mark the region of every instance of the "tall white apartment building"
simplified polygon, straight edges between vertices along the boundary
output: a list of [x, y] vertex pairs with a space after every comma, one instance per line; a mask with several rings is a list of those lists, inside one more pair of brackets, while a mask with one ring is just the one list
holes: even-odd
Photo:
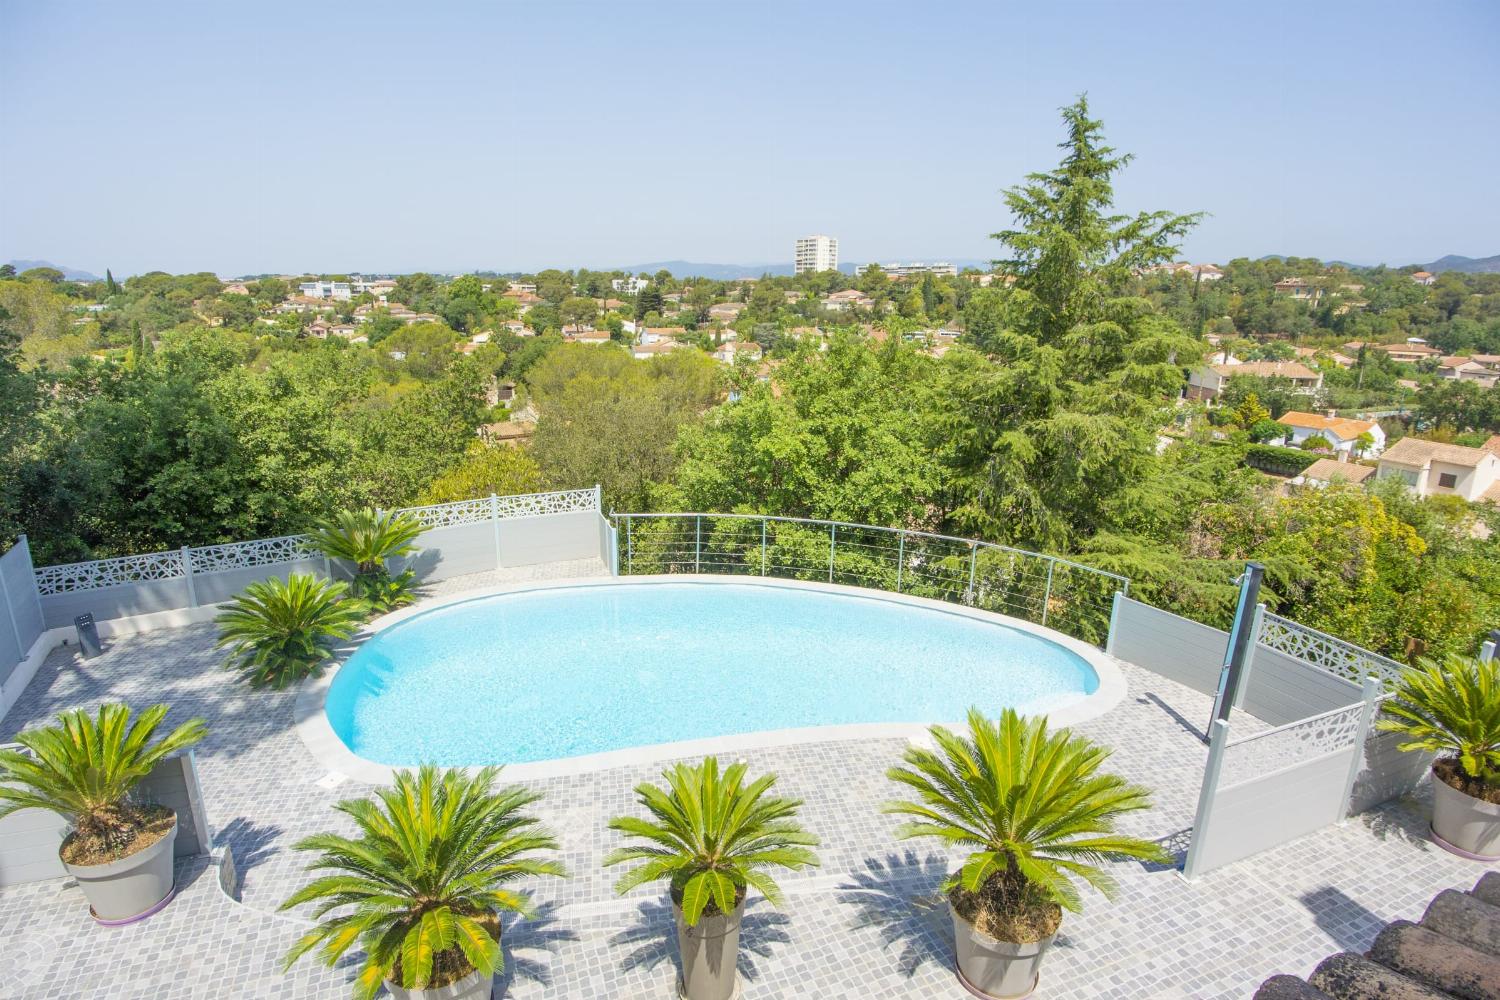
[[799, 274], [816, 271], [838, 270], [838, 240], [821, 234], [800, 238], [796, 242], [794, 264], [794, 273]]
[[345, 282], [316, 281], [300, 283], [299, 290], [302, 295], [314, 298], [347, 301], [351, 299], [352, 293], [350, 283]]
[[863, 264], [856, 267], [856, 275], [862, 275], [873, 266], [879, 266], [888, 277], [897, 278], [904, 278], [929, 273], [938, 276], [947, 276], [952, 277], [957, 275], [957, 266], [947, 262], [926, 263], [922, 262], [911, 262], [907, 263], [893, 262], [876, 265]]

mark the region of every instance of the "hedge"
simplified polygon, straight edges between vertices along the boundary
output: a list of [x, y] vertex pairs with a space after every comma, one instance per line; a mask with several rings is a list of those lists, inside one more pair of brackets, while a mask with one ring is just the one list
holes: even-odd
[[1245, 460], [1247, 465], [1271, 473], [1292, 476], [1299, 474], [1321, 457], [1327, 457], [1314, 452], [1271, 445], [1255, 444], [1247, 447]]

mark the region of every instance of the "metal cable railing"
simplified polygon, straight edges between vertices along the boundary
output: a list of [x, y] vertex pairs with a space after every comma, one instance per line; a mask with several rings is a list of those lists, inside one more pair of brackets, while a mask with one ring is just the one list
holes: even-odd
[[619, 565], [622, 574], [704, 573], [779, 577], [838, 583], [950, 601], [1028, 620], [1098, 644], [1108, 635], [1113, 593], [1128, 593], [1129, 579], [1062, 558], [954, 536], [837, 521], [761, 515], [696, 513], [653, 514], [617, 513]]

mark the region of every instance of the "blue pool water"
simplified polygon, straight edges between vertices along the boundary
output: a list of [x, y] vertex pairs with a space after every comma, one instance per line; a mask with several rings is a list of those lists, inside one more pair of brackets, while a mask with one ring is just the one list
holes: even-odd
[[973, 704], [992, 716], [1007, 706], [1041, 712], [1075, 702], [1098, 688], [1098, 678], [1082, 657], [1020, 629], [887, 600], [763, 585], [633, 584], [541, 590], [470, 600], [414, 616], [370, 638], [343, 666], [331, 685], [325, 707], [334, 731], [355, 753], [380, 763], [466, 765], [544, 760], [673, 741], [786, 728], [856, 723], [960, 721]]

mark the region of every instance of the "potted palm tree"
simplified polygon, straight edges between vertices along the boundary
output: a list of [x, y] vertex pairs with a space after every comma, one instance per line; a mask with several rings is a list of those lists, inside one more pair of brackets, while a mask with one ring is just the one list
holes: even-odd
[[473, 773], [427, 765], [416, 771], [397, 771], [392, 786], [377, 790], [373, 798], [341, 801], [335, 808], [353, 819], [358, 833], [353, 838], [327, 833], [304, 838], [294, 848], [319, 854], [307, 870], [331, 872], [313, 880], [282, 903], [282, 910], [313, 902], [320, 923], [295, 944], [284, 959], [284, 969], [313, 949], [330, 968], [357, 942], [365, 957], [353, 991], [356, 998], [370, 1000], [384, 987], [397, 1000], [471, 1000], [490, 997], [492, 975], [503, 966], [498, 912], [532, 913], [529, 897], [507, 887], [519, 879], [537, 876], [567, 877], [561, 863], [537, 857], [535, 852], [557, 850], [557, 841], [523, 810], [542, 796], [516, 786], [495, 787], [500, 768], [488, 767]]
[[422, 526], [416, 518], [401, 512], [381, 512], [371, 508], [344, 510], [315, 527], [308, 535], [310, 542], [327, 556], [353, 563], [356, 571], [350, 590], [354, 597], [365, 602], [373, 613], [383, 613], [411, 602], [414, 575], [410, 569], [392, 578], [387, 560], [406, 556], [415, 551], [414, 540], [422, 533]]
[[323, 663], [331, 657], [337, 641], [349, 639], [359, 625], [365, 610], [358, 604], [344, 599], [346, 589], [344, 583], [322, 581], [310, 575], [294, 574], [284, 581], [274, 578], [250, 584], [215, 617], [220, 629], [217, 648], [228, 648], [225, 667], [242, 672], [255, 686], [270, 685], [278, 688], [319, 671]]
[[174, 890], [174, 849], [177, 826], [176, 814], [167, 806], [135, 801], [134, 790], [161, 760], [201, 741], [208, 731], [201, 718], [182, 723], [154, 744], [152, 740], [169, 707], [153, 705], [131, 721], [129, 707], [123, 704], [102, 704], [95, 719], [80, 709], [60, 714], [56, 725], [25, 731], [15, 737], [24, 750], [0, 750], [0, 813], [0, 817], [28, 808], [49, 810], [67, 818], [72, 828], [59, 847], [60, 860], [82, 889], [96, 920], [107, 924], [125, 923], [151, 915], [169, 900]]
[[1404, 672], [1377, 727], [1408, 737], [1398, 747], [1404, 751], [1427, 751], [1438, 755], [1432, 766], [1434, 798], [1432, 832], [1439, 844], [1466, 856], [1483, 861], [1500, 861], [1500, 662], [1454, 655], [1441, 662], [1425, 658]]
[[1158, 845], [1114, 832], [1114, 820], [1123, 813], [1149, 808], [1148, 792], [1100, 769], [1111, 752], [1065, 729], [1049, 732], [1045, 716], [1027, 719], [1008, 708], [995, 723], [971, 708], [966, 737], [938, 725], [929, 729], [936, 749], [910, 747], [901, 766], [888, 770], [887, 777], [915, 791], [918, 801], [889, 801], [883, 811], [913, 818], [897, 830], [899, 838], [930, 837], [973, 851], [944, 886], [951, 904], [959, 980], [973, 994], [997, 999], [1029, 996], [1038, 981], [1041, 961], [1057, 932], [1064, 910], [1077, 912], [1082, 905], [1075, 878], [1110, 896], [1114, 881], [1096, 865], [1101, 861], [1128, 859], [1164, 861], [1170, 856]]
[[728, 1000], [737, 995], [737, 959], [741, 924], [748, 888], [755, 887], [774, 905], [779, 907], [782, 894], [767, 869], [800, 869], [819, 864], [811, 849], [819, 841], [793, 820], [802, 800], [767, 796], [777, 779], [770, 773], [746, 784], [746, 764], [737, 762], [722, 771], [712, 755], [696, 765], [680, 763], [663, 772], [666, 788], [645, 782], [635, 787], [638, 802], [653, 816], [650, 820], [631, 816], [615, 817], [608, 827], [646, 843], [614, 849], [603, 860], [605, 866], [640, 861], [615, 884], [619, 894], [649, 882], [667, 878], [676, 917], [680, 962], [679, 995], [686, 1000]]

